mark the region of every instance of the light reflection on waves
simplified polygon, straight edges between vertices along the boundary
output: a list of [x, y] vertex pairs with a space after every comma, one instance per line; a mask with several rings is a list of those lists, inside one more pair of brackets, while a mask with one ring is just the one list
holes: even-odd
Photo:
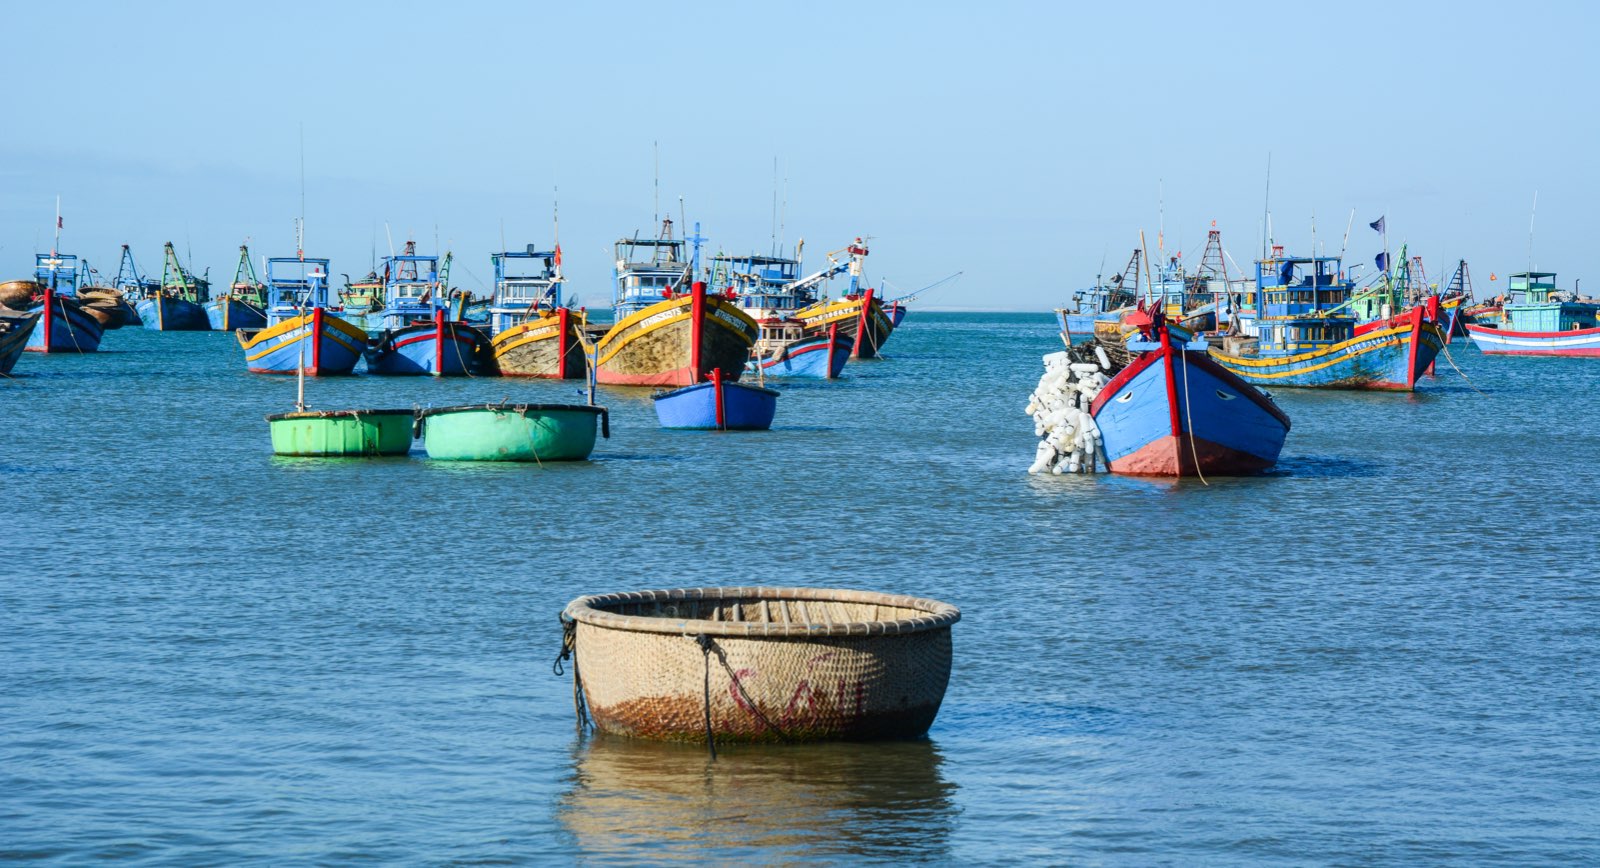
[[710, 853], [732, 859], [741, 853], [767, 861], [850, 857], [895, 861], [949, 858], [948, 841], [956, 813], [952, 798], [956, 787], [942, 775], [943, 756], [933, 742], [724, 747], [713, 762], [703, 746], [657, 743], [600, 735], [576, 746], [571, 782], [556, 811], [561, 824], [573, 835], [577, 849], [592, 859], [636, 862], [645, 851], [651, 859], [703, 860]]

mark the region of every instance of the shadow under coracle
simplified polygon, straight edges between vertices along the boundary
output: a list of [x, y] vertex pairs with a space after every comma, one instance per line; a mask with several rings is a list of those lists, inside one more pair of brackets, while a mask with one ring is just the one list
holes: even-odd
[[721, 746], [714, 762], [703, 746], [653, 742], [600, 734], [580, 743], [575, 750], [573, 780], [556, 813], [586, 857], [602, 860], [672, 860], [724, 862], [747, 857], [776, 862], [854, 857], [895, 860], [947, 858], [955, 811], [951, 798], [956, 787], [942, 776], [943, 756], [931, 741]]

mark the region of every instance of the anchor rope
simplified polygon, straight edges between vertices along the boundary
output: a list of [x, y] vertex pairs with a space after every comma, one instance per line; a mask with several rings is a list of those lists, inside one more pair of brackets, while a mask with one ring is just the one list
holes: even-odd
[[703, 700], [704, 722], [708, 750], [712, 761], [716, 761], [716, 752], [713, 727], [710, 706], [710, 654], [713, 642], [710, 636], [702, 633], [695, 636], [695, 642], [701, 648], [703, 657]]
[[573, 687], [573, 699], [577, 731], [580, 737], [593, 726], [586, 711], [586, 703], [581, 681], [576, 650], [576, 621], [569, 619], [564, 613], [558, 617], [563, 629], [562, 646], [552, 666], [553, 673], [559, 678], [565, 674], [563, 661], [570, 659], [572, 663]]
[[1203, 484], [1209, 487], [1209, 483], [1205, 478], [1201, 470], [1192, 422], [1192, 404], [1190, 400], [1189, 381], [1187, 374], [1187, 368], [1186, 353], [1179, 349], [1179, 355], [1183, 369], [1185, 409], [1191, 452], [1194, 462], [1197, 476]]

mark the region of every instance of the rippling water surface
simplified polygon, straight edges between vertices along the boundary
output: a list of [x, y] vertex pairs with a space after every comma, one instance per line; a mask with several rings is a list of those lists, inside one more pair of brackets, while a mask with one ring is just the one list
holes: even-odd
[[[1026, 476], [1035, 440], [1022, 408], [1055, 341], [1049, 316], [912, 313], [881, 361], [851, 364], [846, 381], [787, 385], [770, 434], [661, 432], [642, 394], [604, 391], [614, 430], [589, 463], [540, 467], [429, 463], [419, 447], [409, 459], [331, 461], [272, 458], [263, 415], [293, 404], [293, 380], [246, 375], [231, 335], [112, 331], [95, 357], [27, 357], [0, 387], [0, 491], [7, 527], [0, 571], [0, 856], [190, 861], [1042, 860], [1125, 864], [1262, 861], [1363, 863], [1600, 861], [1600, 585], [1595, 576], [1600, 360], [1490, 359], [1456, 343], [1456, 364], [1413, 396], [1280, 392], [1294, 425], [1280, 468], [1269, 477], [1201, 483]], [[753, 583], [857, 587], [930, 596], [960, 605], [954, 674], [942, 713], [924, 744], [725, 749], [713, 764], [700, 749], [575, 736], [569, 683], [551, 674], [561, 606], [583, 592]], [[309, 383], [314, 406], [392, 407], [488, 400], [575, 401], [574, 386], [542, 382], [352, 378]]]

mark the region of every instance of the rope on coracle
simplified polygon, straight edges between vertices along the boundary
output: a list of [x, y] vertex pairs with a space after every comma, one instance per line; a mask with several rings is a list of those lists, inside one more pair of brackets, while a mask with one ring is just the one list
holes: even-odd
[[592, 726], [587, 714], [585, 698], [583, 694], [576, 651], [576, 621], [569, 619], [563, 613], [559, 618], [563, 631], [562, 646], [552, 665], [553, 674], [560, 677], [565, 675], [563, 661], [572, 659], [573, 698], [577, 730], [580, 737]]
[[707, 635], [702, 633], [695, 636], [695, 641], [702, 651], [704, 672], [703, 679], [703, 704], [706, 741], [711, 761], [716, 761], [716, 752], [710, 705], [709, 661], [713, 640]]

